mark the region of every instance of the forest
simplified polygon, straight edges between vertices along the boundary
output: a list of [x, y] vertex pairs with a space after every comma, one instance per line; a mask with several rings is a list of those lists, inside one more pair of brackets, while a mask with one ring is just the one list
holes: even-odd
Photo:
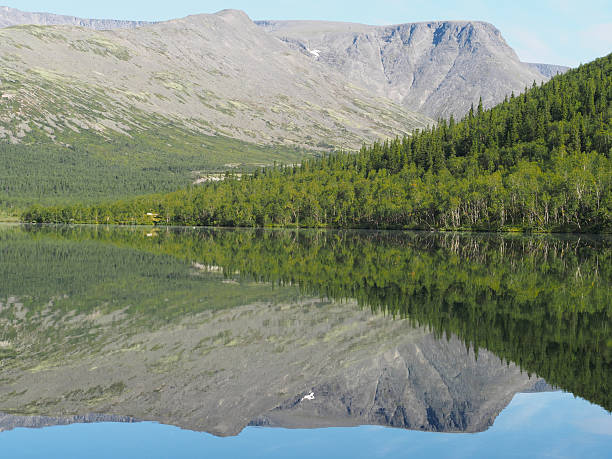
[[103, 135], [83, 130], [79, 132], [64, 132], [55, 144], [47, 136], [33, 130], [24, 138], [22, 143], [12, 144], [5, 141], [0, 142], [0, 212], [20, 212], [34, 204], [50, 205], [93, 204], [102, 200], [115, 200], [153, 193], [170, 192], [188, 186], [198, 178], [200, 172], [213, 173], [226, 171], [229, 164], [246, 171], [284, 159], [296, 160], [304, 155], [303, 151], [286, 147], [261, 146], [221, 136], [211, 136], [159, 122], [156, 126], [141, 132], [132, 131], [129, 135], [107, 133]]
[[365, 146], [357, 153], [339, 152], [317, 159], [305, 159], [301, 163], [257, 170], [254, 174], [238, 176], [227, 172], [224, 182], [190, 187], [172, 193], [151, 195], [95, 205], [33, 206], [23, 213], [22, 220], [29, 222], [99, 223], [265, 227], [269, 226], [410, 229], [459, 229], [509, 231], [608, 232], [612, 229], [612, 54], [558, 76], [543, 85], [535, 85], [520, 95], [512, 94], [494, 108], [485, 111], [481, 103], [458, 122], [453, 119], [441, 120], [434, 126], [405, 137]]

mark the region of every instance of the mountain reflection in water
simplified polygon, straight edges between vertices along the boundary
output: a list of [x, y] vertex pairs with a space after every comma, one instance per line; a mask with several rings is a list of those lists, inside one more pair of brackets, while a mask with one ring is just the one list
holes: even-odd
[[287, 231], [2, 226], [0, 230], [0, 403], [0, 429], [82, 422], [151, 420], [218, 435], [236, 435], [247, 425], [298, 427], [348, 426], [372, 424], [438, 432], [478, 432], [487, 429], [516, 393], [561, 388], [610, 410], [612, 291], [611, 243], [609, 238], [339, 231]]

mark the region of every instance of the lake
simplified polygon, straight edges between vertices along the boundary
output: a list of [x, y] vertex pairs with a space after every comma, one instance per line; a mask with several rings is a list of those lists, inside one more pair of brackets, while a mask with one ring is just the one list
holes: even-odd
[[608, 457], [612, 446], [612, 242], [611, 236], [481, 234], [416, 232], [244, 230], [145, 227], [0, 225], [0, 450], [4, 457], [393, 457], [401, 456], [508, 457]]

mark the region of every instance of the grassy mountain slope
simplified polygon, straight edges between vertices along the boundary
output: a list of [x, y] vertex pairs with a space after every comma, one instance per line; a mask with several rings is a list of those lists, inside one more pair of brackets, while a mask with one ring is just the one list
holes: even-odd
[[407, 228], [464, 228], [498, 230], [610, 231], [612, 227], [612, 54], [569, 72], [485, 112], [480, 106], [459, 123], [442, 121], [436, 128], [415, 133], [410, 137], [365, 148], [357, 155], [341, 154], [322, 159], [303, 162], [300, 167], [269, 170], [253, 176], [164, 195], [151, 196], [104, 206], [57, 208], [33, 208], [22, 216], [27, 221], [152, 223], [147, 213], [158, 213], [162, 221], [175, 224], [239, 226], [264, 226], [268, 225]]
[[183, 187], [197, 179], [197, 171], [227, 170], [229, 165], [248, 168], [282, 162], [296, 162], [309, 150], [328, 150], [336, 147], [357, 148], [363, 143], [434, 122], [425, 116], [413, 114], [390, 102], [351, 86], [342, 74], [313, 63], [257, 27], [243, 12], [225, 11], [212, 15], [202, 15], [125, 30], [98, 31], [79, 27], [22, 25], [0, 29], [0, 153], [3, 159], [0, 169], [0, 208], [20, 207], [34, 202], [49, 203], [111, 199], [153, 192], [164, 192]]
[[128, 30], [99, 31], [69, 26], [44, 27], [31, 25], [0, 29], [0, 58], [3, 62], [0, 88], [4, 100], [9, 99], [15, 108], [0, 115], [1, 136], [14, 143], [26, 138], [31, 130], [39, 128], [52, 140], [66, 131], [89, 129], [102, 135], [110, 132], [123, 134], [146, 128], [152, 115], [207, 134], [218, 134], [258, 143], [309, 146], [359, 146], [363, 140], [385, 136], [398, 129], [422, 126], [432, 121], [426, 117], [410, 113], [387, 100], [371, 96], [364, 91], [350, 86], [343, 75], [321, 65], [314, 65], [300, 53], [292, 50], [260, 29], [241, 11], [223, 11], [213, 15], [198, 15]]

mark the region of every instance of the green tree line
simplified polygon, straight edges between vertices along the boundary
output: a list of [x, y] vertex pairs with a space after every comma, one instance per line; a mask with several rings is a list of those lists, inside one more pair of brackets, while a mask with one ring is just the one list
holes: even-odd
[[485, 111], [481, 103], [460, 122], [441, 120], [433, 127], [406, 137], [363, 147], [357, 154], [342, 152], [318, 159], [308, 159], [297, 165], [265, 169], [248, 176], [236, 177], [229, 174], [225, 182], [186, 189], [164, 195], [153, 195], [101, 205], [83, 206], [32, 207], [23, 214], [23, 220], [32, 222], [161, 223], [187, 225], [260, 227], [265, 226], [384, 228], [523, 230], [601, 232], [612, 229], [612, 128], [612, 54], [556, 77], [542, 86], [535, 85], [518, 96], [512, 95], [496, 107]]

